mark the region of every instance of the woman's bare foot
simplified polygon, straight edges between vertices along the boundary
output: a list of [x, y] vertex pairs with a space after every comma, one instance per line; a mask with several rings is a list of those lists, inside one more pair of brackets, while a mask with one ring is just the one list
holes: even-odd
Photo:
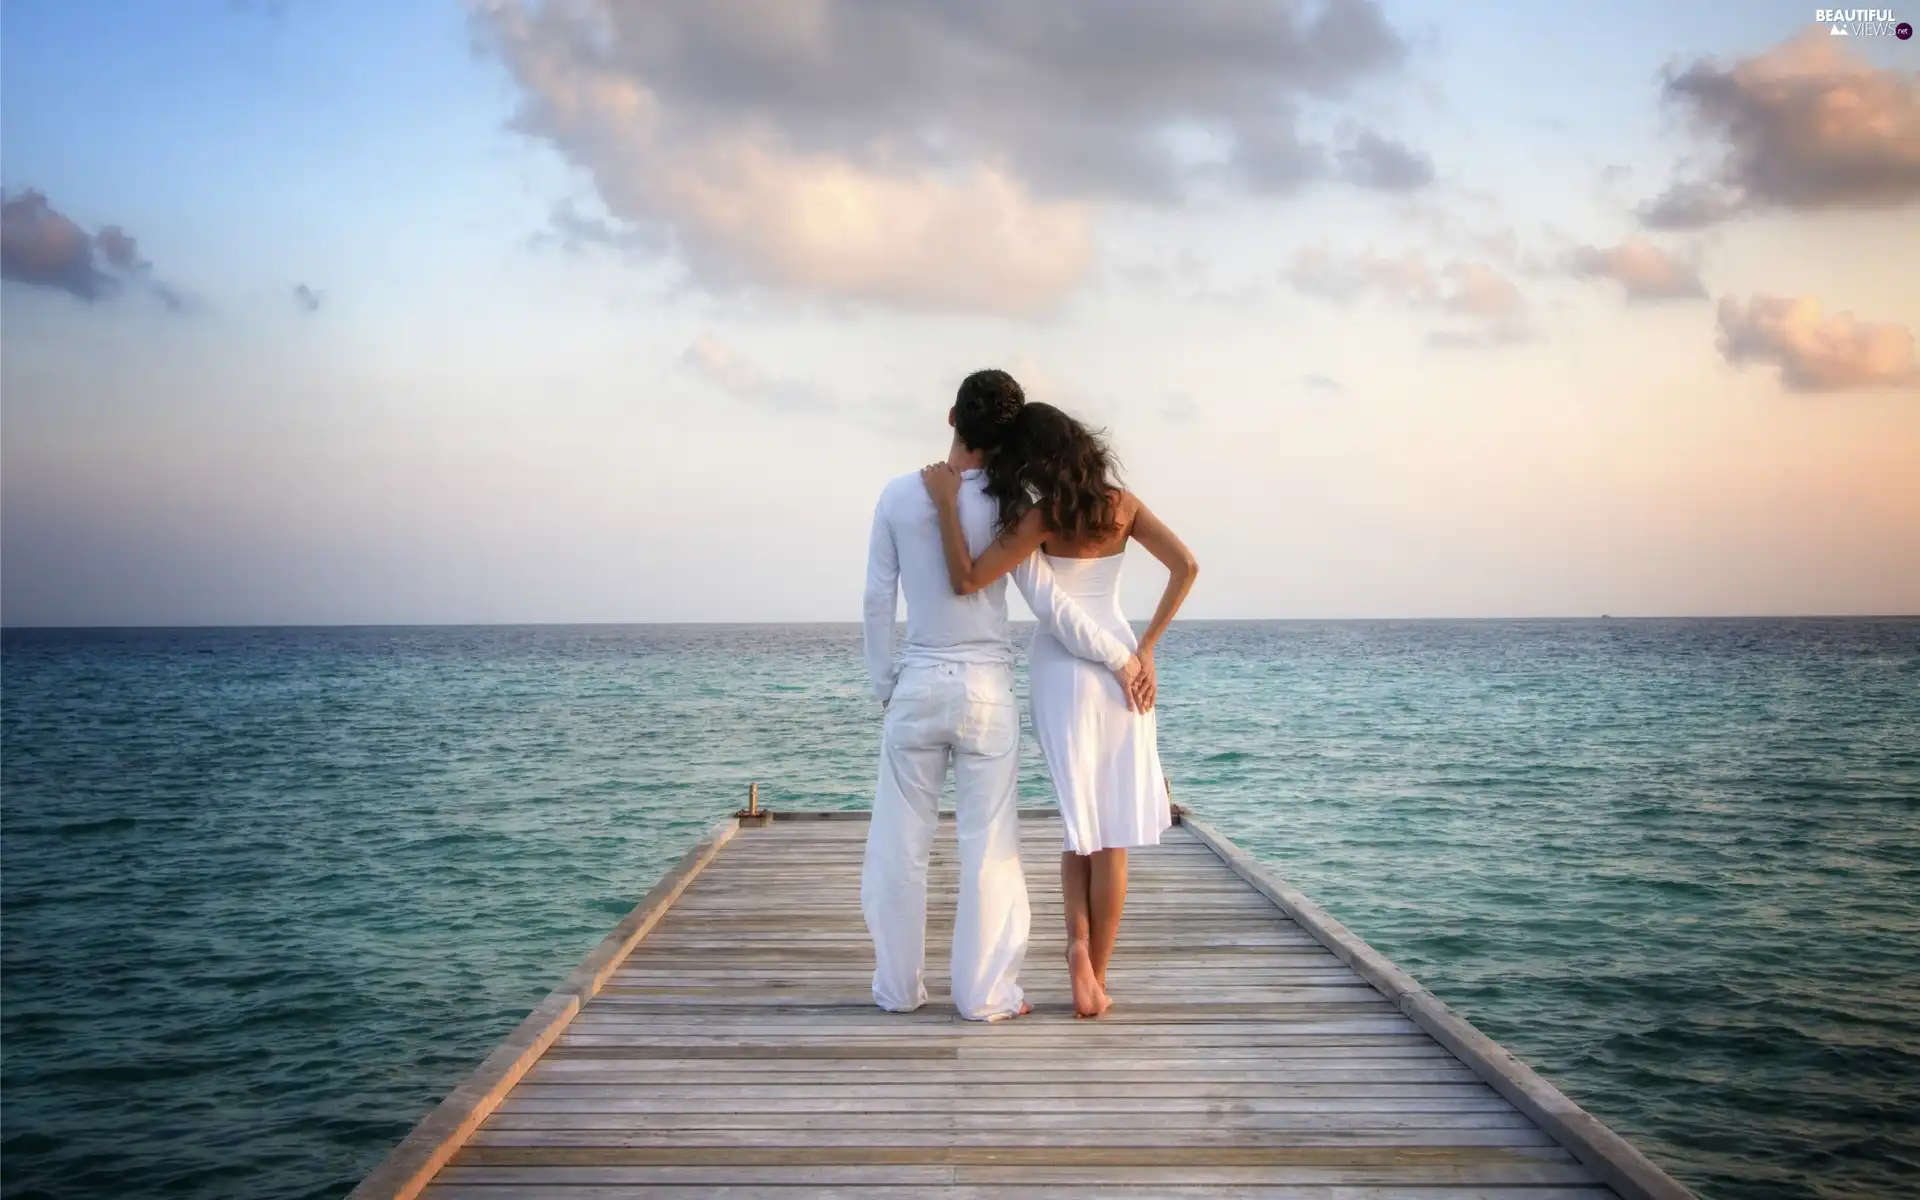
[[1084, 938], [1070, 940], [1067, 957], [1075, 1013], [1077, 1018], [1088, 1018], [1100, 1016], [1110, 1004], [1099, 984], [1093, 969], [1088, 943]]

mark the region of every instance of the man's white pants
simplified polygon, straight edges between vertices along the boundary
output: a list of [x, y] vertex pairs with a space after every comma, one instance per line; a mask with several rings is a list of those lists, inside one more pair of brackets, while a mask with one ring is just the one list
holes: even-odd
[[1030, 909], [1021, 863], [1016, 791], [1019, 729], [1011, 666], [938, 664], [905, 668], [896, 683], [884, 721], [879, 776], [862, 877], [862, 907], [875, 947], [874, 999], [882, 1009], [909, 1012], [927, 1002], [924, 973], [928, 859], [938, 820], [938, 800], [950, 762], [956, 781], [956, 818], [960, 876], [951, 958], [952, 996], [959, 1013], [970, 1020], [990, 1020], [1016, 1014], [1024, 998], [1016, 980], [1029, 943]]

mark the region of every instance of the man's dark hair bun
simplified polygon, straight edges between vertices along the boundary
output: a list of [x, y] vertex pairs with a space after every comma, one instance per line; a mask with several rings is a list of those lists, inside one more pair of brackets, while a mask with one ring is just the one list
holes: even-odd
[[971, 449], [985, 451], [998, 447], [1026, 402], [1023, 389], [1014, 378], [1003, 370], [989, 369], [976, 372], [966, 377], [959, 387], [954, 407], [954, 427], [961, 440]]

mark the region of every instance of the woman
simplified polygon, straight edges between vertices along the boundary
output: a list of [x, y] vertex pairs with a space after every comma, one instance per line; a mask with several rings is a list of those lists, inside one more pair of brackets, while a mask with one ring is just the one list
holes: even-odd
[[1134, 645], [1134, 636], [1119, 607], [1118, 583], [1126, 542], [1135, 539], [1169, 569], [1170, 577], [1160, 604], [1136, 646], [1147, 680], [1137, 712], [1105, 666], [1074, 657], [1045, 631], [1036, 633], [1029, 655], [1031, 716], [1058, 798], [1067, 836], [1061, 866], [1068, 939], [1068, 961], [1076, 1016], [1097, 1017], [1111, 1007], [1105, 981], [1126, 897], [1128, 847], [1155, 845], [1171, 821], [1170, 802], [1158, 755], [1152, 706], [1154, 649], [1194, 583], [1198, 565], [1188, 548], [1133, 495], [1115, 483], [1113, 455], [1098, 435], [1050, 404], [1025, 404], [987, 468], [986, 491], [999, 503], [999, 535], [976, 562], [968, 553], [956, 502], [961, 477], [943, 462], [921, 473], [938, 512], [950, 578], [956, 594], [979, 592], [1039, 550], [1047, 554], [1059, 588], [1123, 641]]

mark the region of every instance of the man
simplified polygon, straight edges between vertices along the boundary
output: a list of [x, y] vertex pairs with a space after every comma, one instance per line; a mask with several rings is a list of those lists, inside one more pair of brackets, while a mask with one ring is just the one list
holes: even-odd
[[[884, 709], [880, 770], [862, 877], [862, 905], [877, 957], [872, 990], [876, 1004], [889, 1011], [913, 1011], [928, 999], [923, 980], [927, 870], [939, 796], [950, 763], [955, 775], [960, 887], [951, 954], [952, 997], [966, 1019], [991, 1021], [1030, 1012], [1016, 980], [1028, 943], [1030, 912], [1021, 864], [1016, 791], [1020, 724], [1014, 695], [1013, 650], [1003, 579], [972, 596], [957, 596], [950, 585], [935, 510], [917, 471], [891, 481], [881, 493], [872, 528], [864, 606], [864, 650], [875, 693]], [[964, 379], [948, 418], [954, 431], [948, 462], [963, 475], [958, 507], [970, 552], [980, 554], [994, 538], [997, 506], [984, 492], [983, 463], [1025, 401], [1020, 385], [1003, 371], [988, 370]], [[1142, 668], [1128, 646], [1103, 630], [1068, 597], [1058, 592], [1044, 556], [1037, 553], [1012, 574], [1035, 617], [1075, 654], [1113, 669], [1129, 696]], [[897, 593], [903, 589], [909, 606], [905, 641], [897, 659], [891, 646]]]

